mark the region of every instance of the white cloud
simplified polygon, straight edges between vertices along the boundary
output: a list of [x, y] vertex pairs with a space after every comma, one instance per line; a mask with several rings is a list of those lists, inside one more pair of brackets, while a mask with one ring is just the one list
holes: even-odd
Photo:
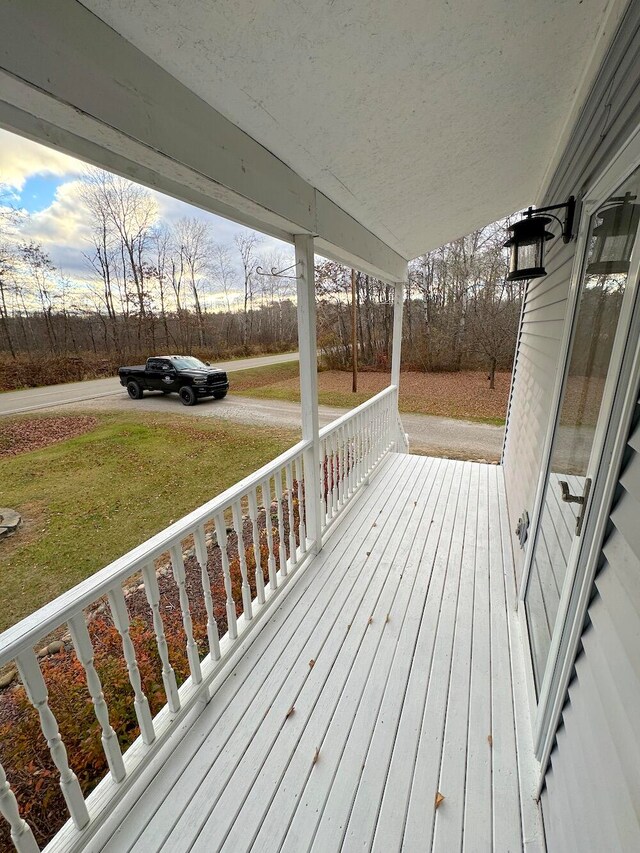
[[90, 234], [87, 215], [79, 194], [80, 180], [71, 180], [61, 184], [57, 189], [52, 204], [48, 207], [31, 215], [25, 222], [21, 229], [21, 238], [42, 244], [43, 249], [50, 255], [55, 265], [72, 278], [84, 278], [87, 273], [87, 266], [82, 253], [88, 251]]
[[[60, 179], [50, 206], [33, 213], [24, 220], [20, 228], [20, 239], [40, 243], [57, 267], [81, 290], [92, 277], [83, 253], [90, 251], [90, 233], [89, 216], [82, 201], [79, 191], [86, 164], [62, 153], [0, 129], [0, 184], [8, 185], [18, 196], [26, 181], [34, 175], [50, 175]], [[195, 217], [210, 223], [213, 240], [217, 243], [228, 245], [240, 271], [240, 265], [233, 246], [234, 236], [243, 233], [250, 233], [250, 229], [153, 190], [148, 190], [158, 203], [158, 219], [170, 225], [183, 217]], [[293, 264], [293, 247], [267, 235], [259, 234], [260, 242], [257, 251], [267, 265], [271, 258], [284, 259], [283, 265]], [[219, 294], [210, 294], [211, 303], [221, 308], [224, 296]]]
[[30, 176], [39, 174], [46, 175], [52, 175], [71, 178], [80, 174], [85, 165], [79, 161], [61, 152], [0, 129], [0, 182], [19, 191]]

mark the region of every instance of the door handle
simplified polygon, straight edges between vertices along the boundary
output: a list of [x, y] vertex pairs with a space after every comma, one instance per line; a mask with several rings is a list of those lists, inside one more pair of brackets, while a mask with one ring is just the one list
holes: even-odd
[[592, 482], [590, 478], [586, 478], [584, 484], [583, 495], [575, 495], [570, 492], [569, 486], [567, 481], [560, 480], [559, 483], [561, 491], [561, 500], [567, 503], [576, 503], [582, 506], [576, 519], [576, 528], [575, 532], [576, 536], [580, 536], [583, 524], [586, 506], [590, 492]]

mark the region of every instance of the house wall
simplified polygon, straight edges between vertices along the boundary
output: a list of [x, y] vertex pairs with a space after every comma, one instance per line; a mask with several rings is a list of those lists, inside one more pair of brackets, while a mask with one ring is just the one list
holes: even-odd
[[[548, 849], [553, 853], [569, 851], [640, 850], [640, 404], [630, 432], [593, 588], [592, 596], [541, 798]], [[505, 474], [512, 531], [523, 508], [532, 513], [552, 401], [575, 248], [574, 243], [555, 245], [548, 257], [547, 276], [531, 283], [526, 298], [516, 364], [504, 457]], [[586, 191], [640, 121], [640, 0], [632, 0], [572, 135], [544, 203], [553, 203]], [[519, 585], [525, 554], [514, 540]]]
[[542, 806], [548, 851], [640, 851], [640, 403], [628, 441], [617, 494], [610, 515], [609, 529], [603, 546], [599, 568], [571, 684], [542, 794]]
[[[543, 447], [548, 426], [566, 313], [566, 306], [576, 244], [555, 240], [550, 248], [546, 261], [547, 276], [531, 282], [526, 294], [514, 373], [503, 460], [510, 522], [516, 566], [516, 578], [519, 587], [525, 555], [515, 535], [515, 527], [523, 510], [527, 510], [531, 518], [542, 461]], [[548, 204], [564, 201], [572, 194], [578, 197], [586, 191], [640, 121], [640, 0], [631, 1], [575, 127], [543, 203]]]

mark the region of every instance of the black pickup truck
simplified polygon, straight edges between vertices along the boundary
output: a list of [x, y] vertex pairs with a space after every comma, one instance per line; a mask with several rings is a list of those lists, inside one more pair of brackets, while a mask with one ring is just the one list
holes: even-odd
[[131, 399], [140, 399], [145, 391], [159, 391], [166, 395], [176, 391], [185, 407], [195, 405], [200, 398], [212, 396], [218, 400], [225, 397], [229, 388], [228, 376], [225, 372], [209, 365], [192, 356], [173, 355], [147, 358], [146, 365], [128, 366], [121, 367], [118, 372], [121, 385], [125, 386]]

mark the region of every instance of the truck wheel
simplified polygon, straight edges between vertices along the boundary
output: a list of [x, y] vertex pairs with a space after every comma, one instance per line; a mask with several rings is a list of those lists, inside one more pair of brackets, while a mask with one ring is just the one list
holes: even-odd
[[130, 398], [136, 400], [141, 399], [143, 395], [143, 390], [138, 382], [134, 380], [129, 380], [127, 384], [127, 391]]
[[186, 406], [192, 406], [196, 404], [198, 400], [197, 396], [195, 392], [192, 387], [188, 386], [184, 386], [180, 388], [179, 395], [182, 403]]
[[227, 393], [227, 391], [217, 391], [219, 392], [214, 392], [214, 398], [217, 399], [222, 399], [226, 397]]

